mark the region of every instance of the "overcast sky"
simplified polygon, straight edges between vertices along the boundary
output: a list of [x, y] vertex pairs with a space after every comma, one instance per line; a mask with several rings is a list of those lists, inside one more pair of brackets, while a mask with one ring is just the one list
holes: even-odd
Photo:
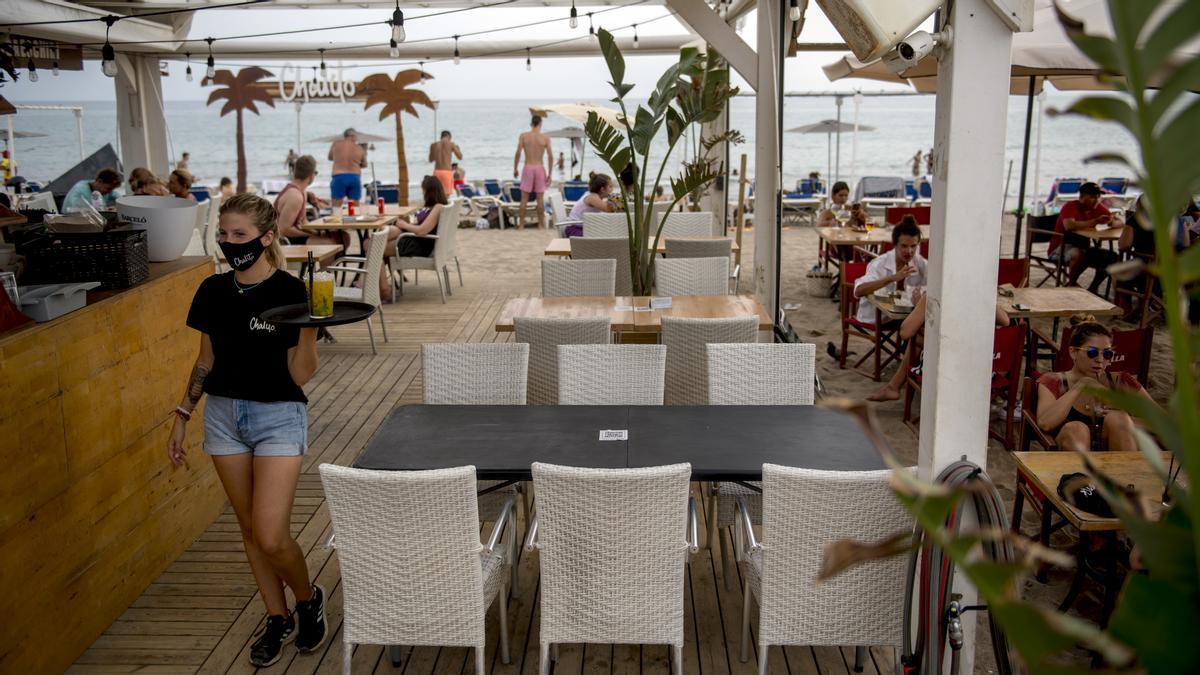
[[[603, 99], [611, 96], [606, 70], [600, 58], [538, 58], [535, 50], [533, 72], [526, 72], [523, 58], [464, 60], [457, 67], [450, 62], [426, 66], [436, 78], [425, 85], [436, 99], [503, 98], [530, 99]], [[390, 11], [375, 9], [318, 10], [313, 9], [201, 11], [194, 17], [190, 37], [216, 37], [388, 19]], [[3, 95], [13, 102], [113, 100], [113, 82], [100, 73], [98, 62], [91, 61], [82, 72], [63, 72], [56, 78], [44, 71], [36, 84], [25, 80], [4, 86]], [[438, 37], [535, 21], [566, 14], [566, 7], [540, 8], [478, 9], [406, 24], [409, 39]], [[874, 90], [888, 89], [884, 84], [861, 79], [829, 83], [819, 67], [842, 56], [836, 53], [812, 53], [786, 60], [785, 91]], [[612, 27], [640, 23], [639, 36], [687, 32], [663, 5], [619, 8], [596, 18], [597, 24]], [[319, 46], [323, 43], [357, 43], [388, 39], [386, 26], [275, 37], [282, 44]], [[163, 84], [165, 100], [204, 100], [208, 90], [199, 85], [204, 56], [193, 55], [194, 83], [185, 82], [183, 63], [172, 63]], [[638, 85], [635, 94], [646, 95], [673, 56], [639, 56], [627, 54], [627, 79]], [[547, 42], [573, 33], [565, 21], [533, 28], [509, 30], [460, 41], [465, 45], [471, 40]], [[802, 41], [824, 42], [841, 40], [815, 3], [810, 3]], [[374, 72], [399, 70], [379, 61], [373, 65], [345, 70], [345, 79], [357, 79]], [[747, 14], [743, 37], [754, 46], [755, 14]], [[409, 18], [433, 11], [414, 9], [405, 13]], [[586, 35], [586, 18], [575, 31]], [[260, 64], [268, 68], [281, 65], [280, 61]], [[617, 31], [618, 36], [630, 36], [630, 30]], [[203, 52], [203, 45], [195, 45], [195, 52]], [[296, 61], [308, 67], [315, 62]]]

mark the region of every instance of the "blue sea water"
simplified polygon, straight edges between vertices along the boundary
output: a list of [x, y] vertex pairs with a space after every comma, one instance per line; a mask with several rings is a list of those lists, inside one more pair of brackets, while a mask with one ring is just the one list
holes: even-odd
[[[432, 168], [426, 161], [428, 146], [439, 129], [450, 129], [463, 150], [468, 180], [511, 177], [517, 135], [528, 128], [529, 105], [552, 102], [511, 100], [442, 100], [437, 113], [421, 108], [419, 117], [403, 116], [404, 144], [411, 181], [415, 182]], [[299, 118], [292, 104], [282, 103], [245, 118], [248, 177], [253, 182], [285, 176], [284, 158], [291, 147], [318, 157], [322, 182], [328, 179], [327, 145], [312, 139], [339, 133], [347, 127], [395, 139], [395, 119], [378, 120], [378, 109], [365, 110], [360, 102], [305, 104]], [[875, 129], [859, 133], [856, 151], [852, 134], [843, 134], [840, 144], [840, 175], [844, 179], [852, 176], [851, 157], [857, 155], [853, 175], [911, 175], [911, 158], [917, 150], [927, 151], [933, 144], [935, 99], [931, 96], [865, 97], [858, 121]], [[1135, 154], [1133, 142], [1116, 126], [1069, 116], [1043, 117], [1040, 192], [1046, 193], [1053, 176], [1089, 176], [1126, 175], [1124, 168], [1111, 164], [1083, 164], [1083, 158], [1105, 149]], [[169, 129], [171, 157], [191, 152], [190, 168], [205, 184], [216, 185], [221, 176], [236, 176], [235, 116], [219, 117], [219, 109], [197, 101], [167, 101], [165, 110]], [[16, 154], [21, 173], [30, 178], [52, 179], [78, 161], [78, 144], [72, 112], [23, 110], [14, 119], [16, 129], [49, 134], [46, 138], [16, 140]], [[785, 133], [782, 150], [786, 185], [814, 170], [828, 176], [826, 136]], [[114, 102], [82, 102], [86, 152], [110, 142], [119, 150]], [[1006, 161], [1014, 161], [1008, 192], [1011, 206], [1017, 192], [1025, 112], [1025, 98], [1009, 97]], [[786, 97], [783, 128], [789, 129], [836, 116], [833, 98]], [[736, 168], [739, 154], [745, 151], [753, 168], [755, 99], [740, 96], [731, 103], [730, 126], [743, 132], [747, 143], [733, 148], [731, 162]], [[395, 142], [379, 142], [371, 156], [374, 174], [382, 181], [395, 181], [398, 173]], [[1045, 107], [1064, 107], [1078, 96], [1066, 93], [1046, 93]], [[588, 148], [583, 170], [607, 171]], [[577, 124], [553, 115], [544, 126], [548, 130]], [[846, 98], [841, 120], [853, 123], [853, 103]], [[570, 156], [568, 141], [555, 139], [554, 148]], [[1030, 154], [1030, 184], [1032, 189], [1034, 157]]]

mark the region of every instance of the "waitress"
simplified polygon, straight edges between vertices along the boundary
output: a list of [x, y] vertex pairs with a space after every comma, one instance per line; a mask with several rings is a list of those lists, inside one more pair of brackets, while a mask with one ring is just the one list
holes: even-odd
[[[294, 640], [300, 653], [314, 652], [325, 641], [325, 589], [311, 582], [303, 553], [290, 533], [289, 522], [307, 440], [307, 400], [302, 389], [317, 369], [316, 330], [266, 323], [259, 318], [263, 312], [276, 307], [307, 302], [305, 284], [285, 271], [285, 260], [278, 241], [277, 212], [269, 202], [252, 194], [239, 194], [221, 204], [218, 243], [232, 271], [207, 277], [195, 294], [186, 324], [200, 332], [200, 351], [176, 416], [167, 449], [169, 460], [177, 467], [185, 461], [185, 428], [202, 396], [208, 394], [204, 418], [204, 449], [213, 462], [239, 523], [247, 557], [267, 611], [267, 620], [251, 646], [250, 663], [257, 667], [270, 666], [279, 660], [285, 643]], [[294, 614], [288, 608], [284, 585], [290, 587], [297, 601]]]

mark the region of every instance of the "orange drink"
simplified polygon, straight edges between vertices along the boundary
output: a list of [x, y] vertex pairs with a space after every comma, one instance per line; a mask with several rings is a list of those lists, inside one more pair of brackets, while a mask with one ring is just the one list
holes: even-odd
[[[334, 279], [332, 274], [328, 272], [318, 272], [313, 275], [312, 285], [308, 288], [310, 303], [310, 318], [327, 318], [333, 315], [334, 301]], [[306, 288], [309, 280], [305, 279]]]

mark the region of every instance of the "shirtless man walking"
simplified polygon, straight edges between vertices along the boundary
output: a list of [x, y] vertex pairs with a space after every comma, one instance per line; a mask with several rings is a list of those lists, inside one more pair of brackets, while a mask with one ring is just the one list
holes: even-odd
[[[518, 226], [523, 228], [525, 221], [524, 216], [527, 203], [531, 194], [536, 197], [536, 214], [539, 228], [545, 228], [544, 195], [548, 182], [548, 178], [553, 168], [553, 155], [550, 138], [541, 132], [541, 116], [532, 115], [530, 130], [520, 135], [514, 161], [514, 179], [518, 176], [518, 166], [523, 150], [525, 157], [525, 164], [520, 173], [520, 184], [521, 196], [518, 214]], [[543, 155], [546, 159], [543, 167]]]
[[443, 129], [439, 140], [430, 145], [428, 161], [434, 163], [433, 175], [441, 182], [447, 196], [455, 195], [455, 178], [453, 164], [454, 158], [463, 159], [462, 151], [457, 144], [453, 142], [451, 132]]
[[361, 171], [366, 165], [366, 152], [358, 143], [356, 131], [352, 128], [344, 130], [343, 138], [333, 143], [327, 157], [333, 162], [332, 175], [330, 186], [332, 205], [335, 211], [340, 207], [343, 199], [350, 199], [361, 203], [362, 193]]

